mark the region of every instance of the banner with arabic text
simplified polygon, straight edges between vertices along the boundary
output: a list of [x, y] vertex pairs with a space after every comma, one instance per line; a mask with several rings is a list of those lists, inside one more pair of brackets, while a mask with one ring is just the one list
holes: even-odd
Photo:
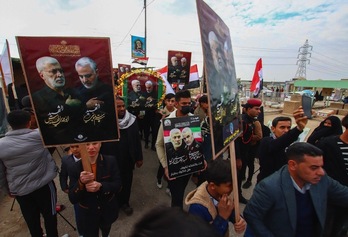
[[165, 148], [166, 152], [169, 175], [170, 178], [177, 177], [197, 172], [204, 168], [204, 158], [202, 148], [202, 140], [199, 116], [185, 116], [185, 117], [167, 118], [163, 119], [163, 129]]
[[44, 144], [48, 146], [54, 146], [66, 144], [83, 143], [95, 141], [113, 141], [119, 139], [119, 132], [115, 107], [114, 84], [111, 57], [110, 38], [64, 37], [16, 37], [27, 85]]

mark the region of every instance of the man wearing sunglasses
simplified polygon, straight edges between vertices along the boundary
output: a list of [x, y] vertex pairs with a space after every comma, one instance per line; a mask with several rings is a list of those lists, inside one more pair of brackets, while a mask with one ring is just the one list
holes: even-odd
[[71, 133], [71, 129], [77, 125], [75, 124], [78, 120], [79, 114], [81, 111], [81, 103], [76, 92], [72, 89], [66, 87], [66, 81], [63, 70], [58, 60], [52, 57], [44, 56], [36, 60], [36, 67], [40, 77], [45, 83], [44, 87], [32, 94], [32, 97], [36, 114], [41, 132], [45, 145], [50, 145], [69, 144], [75, 142]]

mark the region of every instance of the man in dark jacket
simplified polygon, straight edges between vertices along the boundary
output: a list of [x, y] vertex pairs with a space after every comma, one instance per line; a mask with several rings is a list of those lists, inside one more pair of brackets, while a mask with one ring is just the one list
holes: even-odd
[[257, 182], [259, 182], [263, 179], [272, 174], [288, 162], [287, 161], [285, 153], [285, 150], [289, 145], [297, 140], [299, 136], [302, 132], [306, 125], [308, 120], [304, 115], [302, 107], [300, 107], [294, 111], [293, 115], [296, 122], [297, 126], [291, 129], [291, 117], [276, 117], [272, 122], [272, 128], [271, 126], [272, 134], [268, 137], [264, 137], [261, 141], [259, 148], [258, 155], [260, 166], [260, 172], [257, 177]]
[[112, 223], [115, 222], [118, 217], [118, 204], [116, 198], [121, 188], [120, 171], [115, 157], [104, 155], [99, 152], [101, 146], [101, 142], [94, 142], [92, 143], [87, 143], [85, 148], [81, 146], [81, 149], [86, 149], [87, 157], [83, 157], [82, 159], [88, 159], [91, 171], [83, 171], [82, 161], [78, 161], [71, 169], [71, 185], [69, 189], [69, 199], [74, 204], [78, 203], [80, 210], [80, 220], [83, 227], [83, 237], [99, 237], [99, 228], [102, 233], [102, 237], [108, 237]]
[[[254, 170], [254, 161], [256, 156], [256, 152], [258, 147], [258, 143], [262, 138], [262, 128], [260, 123], [257, 118], [261, 111], [260, 108], [262, 101], [258, 99], [250, 99], [243, 105], [244, 111], [242, 115], [242, 120], [243, 132], [241, 136], [236, 139], [236, 150], [237, 158], [242, 160], [242, 167], [238, 171], [239, 201], [245, 205], [248, 201], [242, 196], [242, 192], [241, 187], [248, 189], [252, 185], [251, 181], [253, 176]], [[245, 177], [246, 167], [248, 167], [248, 174], [247, 181], [242, 185], [242, 181]]]
[[143, 163], [143, 158], [140, 138], [139, 135], [138, 124], [136, 121], [136, 117], [125, 109], [125, 104], [123, 99], [117, 96], [116, 101], [119, 127], [120, 129], [120, 140], [116, 142], [103, 143], [103, 149], [109, 154], [113, 154], [116, 156], [121, 172], [122, 185], [122, 189], [118, 197], [120, 208], [129, 216], [133, 214], [133, 210], [129, 203], [131, 192], [132, 183], [133, 177], [133, 170], [136, 165], [139, 169]]
[[267, 236], [285, 237], [304, 236], [322, 236], [327, 212], [327, 204], [330, 199], [342, 207], [348, 207], [348, 188], [330, 177], [325, 172], [323, 168], [324, 163], [321, 150], [311, 144], [304, 142], [296, 142], [288, 147], [286, 154], [289, 163], [256, 185], [252, 196], [243, 213], [248, 225], [247, 230], [244, 236], [247, 236], [248, 230], [252, 230], [254, 236], [258, 236], [262, 237]]

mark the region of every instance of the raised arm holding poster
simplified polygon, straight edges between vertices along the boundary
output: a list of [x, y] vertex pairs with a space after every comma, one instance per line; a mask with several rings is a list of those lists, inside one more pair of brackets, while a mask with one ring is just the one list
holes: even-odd
[[111, 58], [109, 38], [50, 37], [16, 37], [21, 57], [23, 69], [36, 116], [45, 146], [54, 146], [67, 144], [117, 140], [119, 135], [115, 109]]
[[168, 72], [167, 79], [170, 84], [188, 84], [189, 82], [190, 72], [191, 56], [192, 52], [172, 51], [168, 51]]
[[198, 116], [184, 116], [186, 117], [166, 118], [163, 121], [163, 129], [165, 148], [166, 152], [168, 169], [170, 178], [178, 177], [197, 172], [204, 169], [204, 158], [202, 149], [201, 144], [202, 141], [200, 123]]

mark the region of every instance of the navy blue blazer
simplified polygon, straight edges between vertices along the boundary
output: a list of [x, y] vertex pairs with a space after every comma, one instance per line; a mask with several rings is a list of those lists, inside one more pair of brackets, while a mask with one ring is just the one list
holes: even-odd
[[[294, 187], [286, 164], [278, 171], [260, 182], [255, 188], [253, 194], [244, 211], [244, 215], [245, 219], [255, 236], [266, 237], [276, 236], [277, 237], [291, 237], [295, 236], [297, 215], [296, 210], [296, 200]], [[348, 187], [341, 185], [340, 183], [324, 174], [319, 183], [311, 186], [309, 191], [318, 220], [317, 230], [320, 236], [323, 230], [326, 216], [327, 202], [329, 199], [341, 206], [348, 207]]]
[[71, 169], [75, 164], [75, 160], [72, 154], [71, 155], [67, 155], [62, 157], [61, 162], [61, 167], [59, 175], [60, 184], [62, 191], [68, 190], [69, 188], [69, 169]]

